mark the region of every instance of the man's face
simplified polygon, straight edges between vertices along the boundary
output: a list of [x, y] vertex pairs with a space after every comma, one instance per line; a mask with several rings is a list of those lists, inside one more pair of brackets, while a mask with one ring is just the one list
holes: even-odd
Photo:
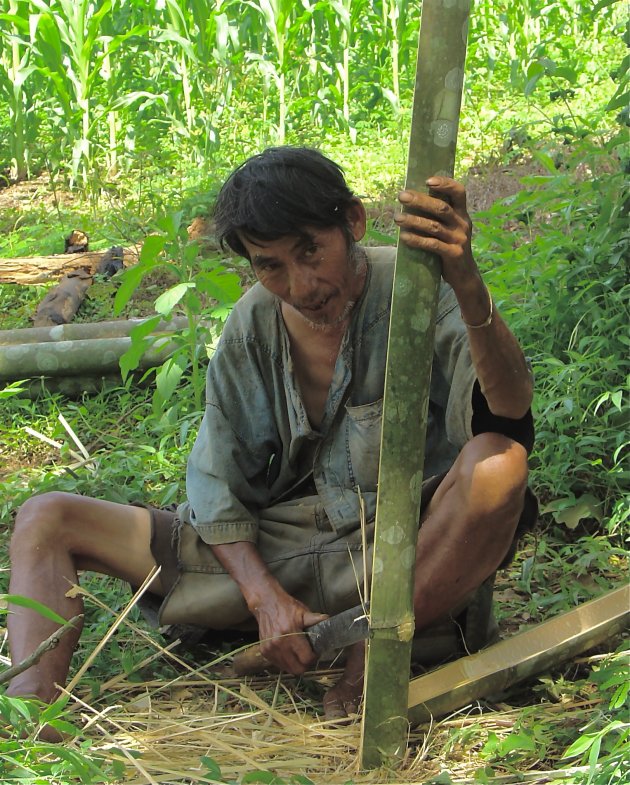
[[[356, 257], [348, 237], [340, 227], [326, 228], [307, 227], [301, 235], [284, 237], [270, 241], [254, 241], [241, 237], [250, 259], [254, 273], [262, 285], [295, 310], [313, 326], [323, 328], [339, 325], [344, 321], [363, 288], [365, 277], [365, 268]], [[361, 204], [358, 202], [348, 210], [348, 225], [352, 238], [357, 242], [365, 233], [365, 213]]]

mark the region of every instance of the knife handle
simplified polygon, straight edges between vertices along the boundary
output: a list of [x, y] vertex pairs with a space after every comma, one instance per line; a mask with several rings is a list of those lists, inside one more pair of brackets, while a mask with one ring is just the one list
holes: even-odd
[[[369, 603], [364, 606], [357, 606], [330, 617], [304, 630], [311, 646], [318, 657], [328, 651], [344, 647], [359, 640], [367, 638], [369, 629], [366, 613]], [[277, 671], [278, 669], [263, 656], [259, 643], [250, 646], [234, 655], [233, 660], [233, 668], [236, 676], [248, 675], [271, 669]]]
[[240, 677], [259, 673], [265, 670], [273, 669], [278, 670], [262, 654], [260, 643], [256, 643], [251, 645], [234, 655], [232, 664], [235, 675]]

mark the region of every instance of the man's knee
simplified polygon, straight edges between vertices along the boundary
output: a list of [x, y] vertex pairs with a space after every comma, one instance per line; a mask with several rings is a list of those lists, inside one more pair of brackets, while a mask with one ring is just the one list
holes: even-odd
[[464, 446], [453, 468], [456, 470], [456, 480], [469, 496], [470, 508], [478, 510], [485, 509], [488, 514], [495, 513], [517, 520], [522, 508], [528, 477], [527, 452], [521, 444], [501, 434], [489, 432], [476, 436]]
[[69, 501], [74, 496], [63, 492], [50, 492], [31, 497], [21, 505], [16, 515], [11, 546], [12, 553], [23, 547], [39, 547], [50, 544], [60, 545], [64, 544], [66, 531], [72, 528], [71, 516], [69, 512]]

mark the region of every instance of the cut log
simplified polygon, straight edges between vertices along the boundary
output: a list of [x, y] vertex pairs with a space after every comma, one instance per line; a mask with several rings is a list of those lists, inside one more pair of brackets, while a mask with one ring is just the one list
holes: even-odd
[[[81, 269], [91, 274], [95, 273], [109, 252], [109, 248], [104, 250], [82, 253], [62, 254], [46, 256], [15, 258], [0, 258], [0, 284], [36, 284], [58, 279], [74, 271]], [[125, 248], [123, 252], [123, 263], [125, 267], [133, 266], [137, 262], [139, 250], [132, 248]]]
[[93, 276], [85, 270], [80, 269], [70, 273], [62, 278], [59, 284], [45, 296], [38, 306], [33, 322], [35, 327], [53, 326], [59, 324], [65, 324], [71, 321], [85, 297], [87, 291], [93, 280]]

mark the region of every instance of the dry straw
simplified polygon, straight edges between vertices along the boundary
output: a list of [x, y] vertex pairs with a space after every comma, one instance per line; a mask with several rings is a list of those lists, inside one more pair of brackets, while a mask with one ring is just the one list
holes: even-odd
[[[232, 677], [224, 655], [209, 662], [193, 664], [173, 649], [177, 642], [165, 647], [130, 620], [128, 604], [113, 620], [110, 631], [124, 626], [136, 637], [141, 636], [155, 649], [137, 668], [164, 658], [179, 672], [174, 678], [135, 683], [122, 674], [102, 683], [98, 699], [88, 699], [79, 684], [70, 693], [75, 719], [83, 725], [83, 734], [105, 758], [121, 760], [126, 766], [125, 785], [213, 783], [201, 759], [210, 757], [218, 765], [225, 780], [238, 782], [244, 774], [268, 769], [288, 783], [292, 775], [308, 776], [314, 783], [423, 783], [447, 770], [453, 782], [472, 782], [473, 773], [486, 763], [477, 754], [491, 731], [502, 737], [509, 734], [518, 724], [521, 711], [507, 706], [482, 714], [479, 707], [469, 707], [455, 716], [429, 726], [410, 729], [406, 758], [397, 770], [359, 771], [360, 721], [355, 717], [341, 723], [326, 722], [319, 715], [321, 704], [309, 696], [331, 685], [340, 671], [320, 671], [307, 674], [301, 681], [278, 676], [255, 677], [243, 681]], [[583, 723], [596, 701], [582, 700], [544, 707], [550, 717], [561, 712], [564, 722]], [[540, 771], [541, 762], [533, 758], [531, 776], [520, 771], [521, 781], [545, 782], [569, 777], [569, 771]], [[499, 766], [493, 780], [498, 785], [517, 781], [510, 775], [503, 776]], [[103, 603], [84, 589], [72, 589], [103, 608]], [[89, 669], [89, 661], [81, 669], [82, 675]]]

